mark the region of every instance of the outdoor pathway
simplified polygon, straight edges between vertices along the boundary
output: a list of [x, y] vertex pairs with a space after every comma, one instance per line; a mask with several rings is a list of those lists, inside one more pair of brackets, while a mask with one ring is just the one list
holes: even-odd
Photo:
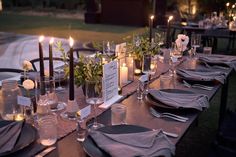
[[[31, 60], [39, 57], [38, 48], [38, 36], [28, 35], [10, 33], [0, 32], [0, 68], [11, 68], [22, 69], [22, 64], [24, 60]], [[51, 37], [45, 37], [44, 41], [43, 42], [43, 47], [44, 57], [48, 57], [48, 51], [49, 41]], [[65, 51], [68, 51], [69, 49], [68, 39], [56, 38], [55, 38], [54, 42], [58, 41], [62, 41]], [[86, 44], [82, 44], [78, 42], [75, 42], [74, 47], [78, 48], [81, 47], [86, 47]], [[61, 53], [56, 51], [54, 47], [53, 52], [53, 56], [56, 57], [60, 57]], [[3, 73], [0, 76], [0, 80], [4, 79], [7, 77], [11, 76], [11, 75]], [[47, 69], [49, 65], [45, 64], [45, 69]]]

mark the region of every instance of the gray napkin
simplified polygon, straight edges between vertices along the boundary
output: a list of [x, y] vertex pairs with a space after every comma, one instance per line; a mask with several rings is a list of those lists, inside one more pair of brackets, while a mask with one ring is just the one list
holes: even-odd
[[175, 149], [175, 147], [163, 133], [159, 130], [154, 130], [156, 131], [150, 131], [137, 133], [117, 134], [109, 134], [102, 132], [98, 131], [94, 131], [90, 132], [90, 135], [99, 147], [109, 154], [113, 157], [156, 157], [158, 156], [171, 157], [171, 154], [174, 155]]
[[206, 56], [201, 56], [200, 55], [199, 60], [207, 63], [218, 64], [225, 64], [232, 68], [234, 68], [235, 72], [236, 70], [236, 56], [232, 56], [220, 55], [210, 55]]
[[149, 90], [149, 93], [153, 98], [166, 105], [177, 108], [183, 107], [184, 108], [193, 108], [202, 111], [203, 106], [204, 107], [208, 108], [209, 107], [209, 103], [208, 98], [206, 95], [194, 93], [186, 93], [186, 91], [182, 93], [173, 92], [158, 90]]
[[22, 127], [23, 123], [24, 122], [13, 122], [11, 123], [10, 123], [0, 128], [0, 153], [5, 153], [3, 152], [11, 151], [14, 147], [17, 140], [21, 132]]
[[207, 81], [211, 81], [216, 80], [223, 84], [224, 84], [225, 78], [226, 78], [226, 74], [224, 72], [220, 71], [205, 70], [203, 71], [194, 70], [184, 69], [179, 69], [175, 72], [179, 75], [185, 78], [192, 79], [192, 80]]

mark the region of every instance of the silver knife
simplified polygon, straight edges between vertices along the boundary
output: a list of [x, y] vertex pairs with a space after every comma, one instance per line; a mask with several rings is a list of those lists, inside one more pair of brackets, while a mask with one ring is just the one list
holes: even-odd
[[34, 156], [37, 157], [43, 157], [55, 149], [57, 148], [53, 146], [51, 147], [49, 147], [44, 150], [36, 155]]

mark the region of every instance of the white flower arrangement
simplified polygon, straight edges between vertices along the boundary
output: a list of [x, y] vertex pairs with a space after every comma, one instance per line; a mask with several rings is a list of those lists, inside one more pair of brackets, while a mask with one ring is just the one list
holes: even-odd
[[186, 50], [187, 50], [187, 46], [189, 42], [189, 37], [183, 34], [179, 34], [175, 42], [176, 44], [177, 49], [182, 52]]
[[31, 62], [30, 62], [26, 60], [24, 60], [22, 66], [24, 71], [28, 71], [33, 69]]

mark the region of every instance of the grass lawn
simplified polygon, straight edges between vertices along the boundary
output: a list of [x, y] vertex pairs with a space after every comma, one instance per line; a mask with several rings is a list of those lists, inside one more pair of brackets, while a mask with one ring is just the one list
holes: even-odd
[[42, 34], [48, 36], [52, 36], [64, 38], [68, 38], [71, 35], [75, 39], [82, 42], [93, 41], [99, 41], [108, 40], [117, 42], [121, 42], [123, 37], [136, 33], [141, 32], [145, 29], [141, 27], [136, 27], [118, 26], [112, 25], [90, 24], [85, 24], [83, 20], [75, 19], [68, 19], [58, 18], [47, 16], [39, 16], [21, 15], [16, 13], [2, 12], [0, 15], [0, 31], [5, 32], [12, 32], [21, 34], [40, 35]]

